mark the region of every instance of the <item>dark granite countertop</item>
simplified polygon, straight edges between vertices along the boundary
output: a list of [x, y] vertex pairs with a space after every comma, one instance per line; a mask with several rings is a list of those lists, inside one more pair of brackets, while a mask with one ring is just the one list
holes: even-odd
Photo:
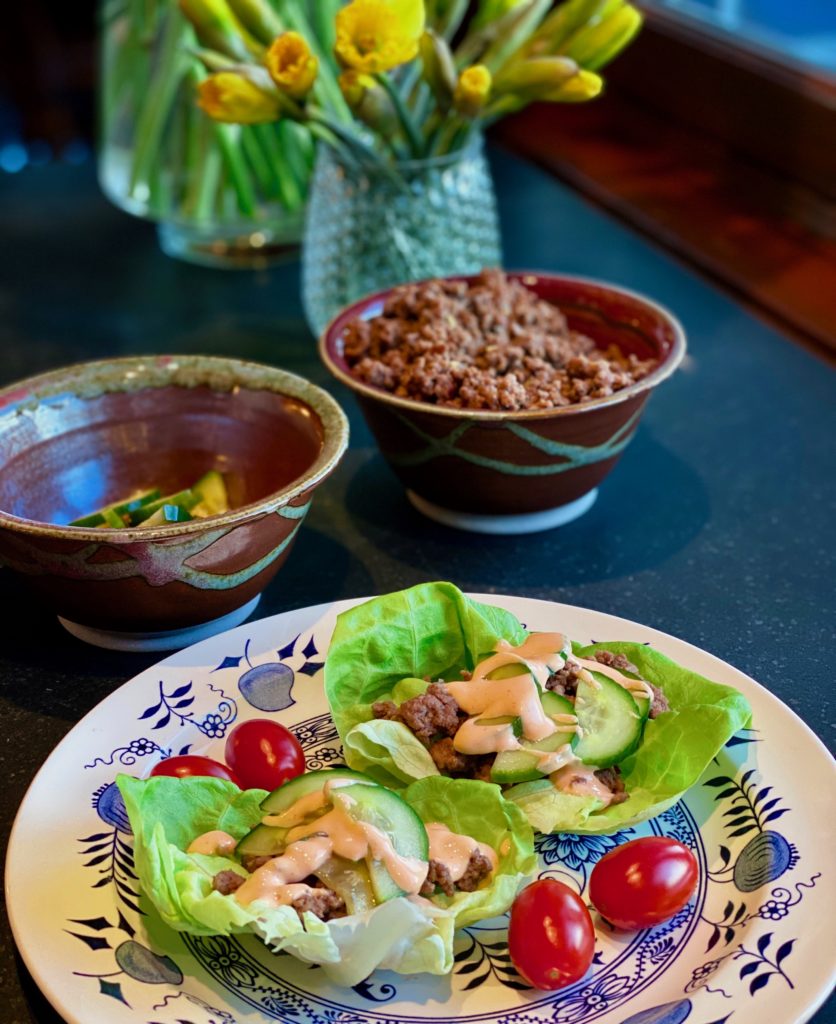
[[[200, 352], [274, 362], [331, 389], [351, 415], [353, 436], [346, 459], [318, 495], [288, 563], [266, 591], [258, 616], [333, 599], [378, 593], [435, 578], [450, 578], [466, 590], [525, 594], [594, 608], [649, 624], [705, 648], [755, 677], [790, 705], [833, 748], [832, 681], [836, 499], [832, 444], [836, 429], [833, 374], [828, 367], [688, 270], [544, 174], [506, 154], [493, 154], [503, 219], [507, 266], [556, 270], [599, 277], [645, 292], [676, 312], [688, 332], [690, 349], [685, 365], [653, 398], [637, 434], [586, 517], [560, 529], [527, 537], [487, 538], [440, 527], [415, 513], [375, 449], [353, 401], [321, 368], [299, 303], [299, 267], [295, 263], [259, 273], [209, 271], [172, 261], [159, 253], [153, 229], [110, 208], [97, 191], [90, 166], [34, 168], [0, 181], [0, 384], [78, 360], [139, 353]], [[15, 811], [39, 765], [77, 720], [122, 682], [158, 658], [98, 651], [75, 641], [1, 570], [0, 714], [2, 718], [2, 831], [7, 837]], [[46, 1005], [17, 959], [5, 917], [0, 922], [0, 1023], [55, 1024], [60, 1019]], [[819, 1024], [834, 1019], [833, 999], [814, 1019]]]

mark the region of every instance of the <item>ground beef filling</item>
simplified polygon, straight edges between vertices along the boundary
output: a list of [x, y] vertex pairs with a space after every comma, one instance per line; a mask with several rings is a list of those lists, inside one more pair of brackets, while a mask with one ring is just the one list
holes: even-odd
[[474, 849], [471, 854], [469, 862], [462, 877], [454, 882], [448, 869], [443, 863], [436, 860], [430, 860], [427, 878], [421, 889], [421, 896], [432, 896], [439, 888], [446, 896], [453, 896], [456, 890], [468, 892], [475, 891], [483, 880], [492, 873], [492, 863], [479, 849]]
[[[292, 901], [291, 905], [300, 916], [307, 911], [324, 921], [337, 917], [346, 916], [346, 903], [337, 893], [324, 886], [316, 877], [312, 876], [305, 881], [312, 888]], [[246, 880], [243, 876], [231, 869], [218, 872], [213, 878], [212, 885], [214, 890], [224, 895], [230, 895], [237, 891]], [[250, 857], [249, 863], [260, 862], [251, 868], [245, 866], [247, 870], [253, 871], [269, 861], [272, 857]]]
[[611, 805], [616, 805], [624, 802], [629, 799], [629, 795], [626, 791], [625, 785], [621, 775], [620, 768], [616, 765], [612, 767], [595, 771], [595, 775], [612, 793]]
[[656, 360], [623, 354], [615, 345], [601, 351], [592, 339], [569, 328], [562, 312], [498, 270], [486, 270], [473, 282], [437, 280], [395, 288], [380, 314], [369, 320], [356, 319], [345, 327], [344, 353], [352, 374], [366, 383], [405, 398], [448, 407], [493, 410], [545, 409], [566, 406], [611, 395], [645, 377], [656, 366]]

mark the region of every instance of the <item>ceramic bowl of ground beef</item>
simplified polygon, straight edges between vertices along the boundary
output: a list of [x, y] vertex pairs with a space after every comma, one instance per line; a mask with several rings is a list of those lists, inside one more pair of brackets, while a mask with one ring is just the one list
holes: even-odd
[[632, 437], [651, 391], [677, 369], [686, 349], [682, 327], [670, 313], [647, 298], [615, 286], [591, 280], [546, 273], [486, 271], [471, 277], [438, 279], [400, 286], [351, 304], [332, 321], [320, 340], [320, 354], [331, 373], [352, 389], [384, 455], [418, 510], [451, 526], [491, 533], [528, 532], [560, 525], [582, 515], [594, 502], [598, 487]]

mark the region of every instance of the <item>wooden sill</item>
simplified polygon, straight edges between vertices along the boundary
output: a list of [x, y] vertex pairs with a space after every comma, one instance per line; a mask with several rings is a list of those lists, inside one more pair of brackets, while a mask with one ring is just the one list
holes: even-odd
[[494, 135], [504, 144], [550, 169], [558, 176], [734, 292], [801, 339], [836, 350], [836, 216], [832, 205], [815, 189], [789, 181], [771, 169], [738, 155], [727, 144], [627, 96], [620, 86], [598, 102], [576, 106], [535, 105], [496, 127]]

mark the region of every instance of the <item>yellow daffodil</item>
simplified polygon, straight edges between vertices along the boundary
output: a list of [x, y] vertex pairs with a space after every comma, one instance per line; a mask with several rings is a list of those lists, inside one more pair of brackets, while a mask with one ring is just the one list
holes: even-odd
[[271, 94], [261, 89], [245, 76], [232, 72], [217, 72], [199, 84], [198, 106], [215, 120], [228, 123], [253, 124], [275, 121], [280, 117], [280, 101], [277, 94]]
[[599, 95], [603, 88], [603, 80], [600, 76], [593, 72], [581, 70], [564, 84], [555, 89], [550, 91], [542, 97], [545, 101], [566, 103], [583, 102], [593, 99]]
[[418, 52], [419, 40], [423, 31], [425, 16], [423, 0], [355, 0], [337, 12], [335, 54], [344, 67], [371, 74], [380, 73], [412, 60]]
[[304, 98], [310, 91], [316, 79], [318, 71], [318, 62], [304, 37], [295, 31], [287, 31], [276, 38], [269, 47], [266, 56], [266, 65], [273, 80], [280, 91], [297, 100]]
[[479, 114], [486, 104], [491, 93], [492, 77], [490, 72], [484, 65], [476, 64], [462, 71], [459, 77], [454, 94], [454, 106], [457, 112], [466, 118], [474, 118]]

